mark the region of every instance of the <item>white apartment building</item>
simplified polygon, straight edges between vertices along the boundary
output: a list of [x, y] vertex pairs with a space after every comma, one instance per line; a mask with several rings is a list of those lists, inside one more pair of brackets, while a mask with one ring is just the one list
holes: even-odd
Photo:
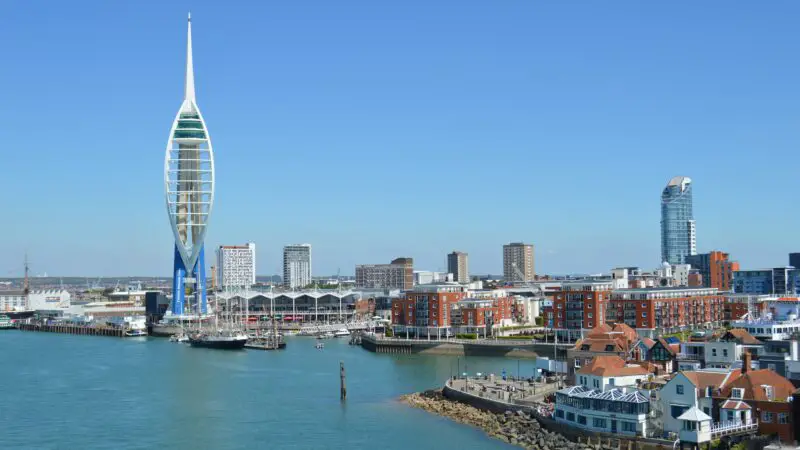
[[312, 283], [311, 256], [311, 244], [298, 244], [294, 245], [285, 246], [283, 252], [283, 282], [286, 287], [293, 288], [302, 288]]
[[248, 288], [256, 283], [256, 248], [254, 243], [248, 243], [244, 245], [220, 246], [217, 251], [217, 270], [218, 284], [222, 290], [229, 287], [235, 287]]

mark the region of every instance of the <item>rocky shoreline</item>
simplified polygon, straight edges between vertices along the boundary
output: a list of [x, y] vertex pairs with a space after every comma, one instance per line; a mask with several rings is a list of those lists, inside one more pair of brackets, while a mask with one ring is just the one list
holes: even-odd
[[413, 406], [451, 419], [461, 423], [481, 428], [489, 435], [508, 443], [528, 449], [543, 450], [580, 450], [594, 448], [589, 446], [572, 442], [563, 436], [544, 429], [536, 419], [522, 412], [515, 413], [508, 411], [503, 414], [497, 414], [481, 410], [471, 406], [445, 398], [440, 389], [405, 395], [401, 397], [401, 401]]

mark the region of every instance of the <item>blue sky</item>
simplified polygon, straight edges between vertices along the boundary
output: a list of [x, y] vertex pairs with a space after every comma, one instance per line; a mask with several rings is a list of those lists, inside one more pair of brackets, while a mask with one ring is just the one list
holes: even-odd
[[419, 269], [444, 269], [446, 252], [456, 249], [469, 252], [472, 273], [500, 273], [503, 243], [520, 240], [536, 244], [537, 273], [598, 272], [619, 265], [657, 266], [659, 260], [659, 194], [672, 175], [692, 176], [699, 250], [726, 249], [747, 268], [786, 264], [788, 251], [799, 251], [797, 189], [800, 63], [798, 57], [800, 2], [697, 2], [375, 1], [216, 2], [154, 1], [132, 2], [58, 2], [6, 1], [0, 4], [0, 154], [3, 170], [0, 179], [0, 276], [18, 275], [24, 252], [29, 252], [34, 272], [68, 276], [167, 275], [171, 269], [172, 237], [163, 201], [163, 158], [168, 132], [183, 95], [186, 11], [193, 17], [197, 96], [214, 142], [218, 185], [206, 245], [257, 242], [260, 274], [277, 273], [283, 244], [311, 242], [314, 274], [353, 273], [354, 264], [385, 262], [396, 256], [413, 256]]

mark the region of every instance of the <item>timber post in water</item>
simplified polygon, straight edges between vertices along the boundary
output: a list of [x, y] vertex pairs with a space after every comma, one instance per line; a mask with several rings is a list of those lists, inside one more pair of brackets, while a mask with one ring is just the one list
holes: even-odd
[[346, 400], [347, 393], [346, 384], [346, 378], [345, 369], [343, 361], [340, 361], [340, 397], [342, 401]]

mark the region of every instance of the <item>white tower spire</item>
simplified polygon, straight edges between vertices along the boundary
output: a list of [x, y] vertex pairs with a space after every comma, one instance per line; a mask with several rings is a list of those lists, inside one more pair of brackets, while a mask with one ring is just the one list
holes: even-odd
[[188, 15], [188, 26], [187, 49], [187, 63], [186, 70], [185, 93], [185, 99], [194, 102], [195, 100], [195, 93], [193, 69], [192, 46], [191, 19], [191, 12]]

